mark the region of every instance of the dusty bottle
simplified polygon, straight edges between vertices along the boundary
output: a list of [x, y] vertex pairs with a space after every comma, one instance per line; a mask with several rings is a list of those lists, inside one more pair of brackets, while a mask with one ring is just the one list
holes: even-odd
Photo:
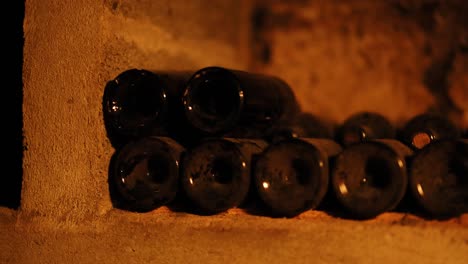
[[412, 151], [409, 147], [394, 139], [377, 139], [351, 145], [346, 148], [337, 156], [331, 176], [331, 188], [338, 202], [345, 210], [347, 215], [352, 218], [361, 219], [366, 219], [373, 218], [384, 212], [394, 210], [405, 195], [408, 181], [406, 159], [412, 156]]
[[289, 120], [281, 122], [271, 127], [266, 131], [265, 135], [265, 139], [270, 142], [275, 142], [286, 139], [297, 138], [325, 138], [332, 139], [334, 133], [332, 124], [323, 119], [316, 115], [308, 112], [302, 112], [295, 115], [297, 116]]
[[293, 217], [307, 210], [315, 209], [320, 203], [327, 192], [329, 184], [329, 160], [341, 152], [341, 146], [333, 140], [327, 139], [299, 138], [292, 138], [279, 141], [268, 146], [258, 158], [254, 171], [254, 180], [257, 191], [260, 197], [270, 210], [272, 215], [286, 217]]
[[412, 161], [409, 173], [409, 190], [416, 201], [429, 216], [435, 218], [444, 218], [457, 216], [468, 211], [468, 139], [443, 139], [432, 142], [416, 153]]
[[342, 145], [346, 147], [352, 144], [374, 139], [391, 139], [395, 137], [395, 129], [392, 123], [382, 114], [375, 112], [369, 112], [365, 111], [356, 113], [347, 118], [339, 128], [336, 134], [336, 140]]
[[[213, 66], [198, 70], [189, 81], [184, 96], [184, 102], [187, 119], [196, 129], [209, 136], [215, 135], [219, 136], [235, 130], [243, 130], [248, 133], [254, 130], [260, 131], [257, 135], [277, 122], [291, 118], [299, 112], [299, 105], [293, 92], [287, 83], [277, 77]], [[243, 137], [242, 133], [233, 133], [229, 136]]]
[[150, 136], [137, 139], [126, 144], [116, 152], [112, 160], [109, 173], [109, 188], [110, 188], [115, 207], [131, 211], [142, 212], [147, 212], [155, 209], [170, 202], [175, 198], [179, 185], [179, 178], [181, 158], [185, 151], [184, 147], [171, 138]]
[[450, 138], [456, 138], [460, 137], [461, 131], [452, 121], [443, 115], [428, 113], [424, 113], [416, 116], [407, 121], [401, 129], [399, 133], [399, 139], [401, 141], [415, 150], [422, 149], [426, 145], [435, 140]]
[[183, 172], [181, 176], [181, 181], [182, 189], [187, 197], [195, 207], [196, 212], [202, 214], [216, 214], [238, 206], [244, 202], [249, 192], [251, 181], [251, 165], [255, 157], [268, 145], [264, 140], [225, 138], [206, 138], [197, 146], [189, 150], [183, 161]]
[[122, 72], [115, 78], [107, 83], [104, 90], [102, 106], [103, 110], [103, 117], [107, 135], [112, 145], [117, 148], [122, 146], [131, 140], [142, 137], [151, 135], [156, 136], [167, 136], [177, 129], [184, 121], [185, 116], [183, 111], [182, 96], [185, 89], [186, 82], [190, 77], [192, 73], [187, 71], [182, 71], [178, 72], [174, 71], [166, 72], [151, 71], [144, 69], [129, 69]]

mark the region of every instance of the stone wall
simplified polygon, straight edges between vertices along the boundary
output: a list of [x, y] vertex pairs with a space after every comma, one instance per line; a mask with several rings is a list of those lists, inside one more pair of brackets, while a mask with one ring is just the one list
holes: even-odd
[[[107, 181], [107, 169], [113, 150], [106, 137], [102, 116], [101, 102], [105, 83], [125, 69], [137, 67], [156, 70], [193, 69], [211, 65], [223, 65], [229, 67], [246, 69], [248, 52], [244, 40], [248, 38], [248, 3], [243, 1], [211, 1], [209, 6], [203, 1], [97, 1], [85, 0], [66, 2], [30, 0], [26, 4], [24, 27], [25, 34], [23, 78], [24, 82], [24, 168], [21, 213], [74, 223], [95, 218], [111, 209]], [[225, 13], [228, 9], [230, 16], [226, 20]]]
[[468, 3], [464, 1], [413, 0], [359, 1], [310, 1], [306, 0], [286, 1], [263, 0], [258, 2], [253, 12], [252, 58], [250, 67], [258, 71], [279, 75], [291, 84], [305, 110], [325, 117], [334, 122], [340, 122], [354, 112], [365, 110], [375, 111], [385, 115], [398, 126], [416, 114], [426, 111], [437, 111], [447, 115], [462, 127], [468, 127], [468, 17]]

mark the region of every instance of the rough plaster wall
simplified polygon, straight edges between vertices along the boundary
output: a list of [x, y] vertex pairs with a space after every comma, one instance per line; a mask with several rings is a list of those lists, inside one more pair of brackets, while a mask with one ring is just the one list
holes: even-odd
[[[243, 28], [248, 22], [242, 1], [212, 1], [206, 7], [203, 1], [159, 1], [141, 0], [104, 1], [82, 0], [78, 1], [28, 0], [26, 4], [24, 27], [25, 34], [24, 59], [24, 169], [21, 211], [25, 217], [33, 216], [54, 221], [62, 225], [72, 225], [92, 220], [111, 209], [107, 181], [107, 167], [113, 151], [106, 137], [102, 120], [101, 97], [105, 83], [122, 71], [132, 67], [167, 70], [174, 69], [192, 69], [217, 64], [238, 68], [246, 67], [246, 51], [242, 41], [247, 35]], [[225, 19], [225, 10], [230, 10], [230, 20]]]
[[468, 127], [468, 19], [468, 2], [459, 0], [439, 1], [435, 0], [327, 1], [298, 0], [290, 1], [259, 0], [254, 14], [253, 51], [252, 69], [281, 76], [291, 84], [305, 110], [322, 116], [337, 123], [341, 122], [352, 113], [363, 110], [368, 110], [382, 113], [398, 126], [413, 116], [427, 110], [441, 111], [463, 127]]
[[[202, 0], [188, 1], [178, 0], [174, 1], [168, 0], [159, 1], [145, 0], [134, 1], [130, 0], [105, 0], [106, 18], [104, 24], [104, 32], [107, 36], [108, 40], [104, 48], [105, 60], [104, 65], [108, 74], [107, 78], [113, 77], [122, 70], [131, 67], [142, 67], [159, 70], [170, 70], [193, 69], [210, 65], [223, 65], [227, 67], [242, 68], [246, 67], [248, 53], [245, 40], [248, 35], [247, 29], [249, 25], [247, 9], [248, 5], [247, 1], [221, 0], [212, 1], [208, 4]], [[229, 10], [229, 18], [226, 20], [226, 10]]]
[[101, 64], [104, 58], [103, 49], [105, 42], [102, 24], [104, 8], [98, 1], [87, 0], [75, 1], [26, 1], [24, 28], [25, 35], [23, 76], [24, 86], [23, 110], [24, 116], [24, 167], [21, 211], [29, 215], [53, 217], [65, 222], [74, 219], [81, 221], [88, 219], [91, 215], [96, 214], [98, 202], [106, 198], [105, 180], [107, 152], [105, 137], [100, 116], [99, 100], [102, 85]]

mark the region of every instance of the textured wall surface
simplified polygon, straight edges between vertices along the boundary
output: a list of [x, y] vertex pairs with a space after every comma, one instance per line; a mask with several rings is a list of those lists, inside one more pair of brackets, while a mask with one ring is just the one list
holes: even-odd
[[[25, 141], [23, 186], [21, 211], [26, 214], [50, 217], [62, 221], [78, 222], [88, 220], [111, 209], [107, 187], [107, 167], [113, 150], [107, 140], [102, 119], [101, 103], [104, 84], [123, 70], [134, 67], [159, 70], [190, 69], [217, 64], [238, 68], [245, 68], [247, 64], [247, 54], [241, 40], [245, 38], [248, 21], [244, 13], [243, 1], [213, 1], [211, 5], [205, 6], [202, 1], [75, 1], [68, 3], [53, 1], [31, 1], [26, 2], [24, 29], [25, 33], [24, 62], [24, 131]], [[224, 10], [230, 10], [230, 20], [224, 19]]]
[[334, 122], [340, 122], [352, 113], [363, 110], [375, 111], [384, 114], [393, 122], [398, 125], [419, 113], [429, 110], [442, 112], [464, 127], [468, 127], [468, 64], [468, 2], [456, 0], [443, 1], [425, 0], [399, 1], [395, 0], [379, 1], [311, 1], [306, 0], [288, 1], [260, 0], [254, 12], [253, 51], [252, 69], [281, 76], [294, 88], [304, 109], [325, 117]]
[[104, 78], [101, 68], [104, 60], [104, 46], [106, 42], [103, 28], [104, 18], [104, 6], [95, 1], [74, 1], [69, 3], [54, 1], [26, 1], [24, 28], [25, 33], [23, 78], [24, 82], [24, 98], [23, 102], [25, 147], [23, 164], [24, 170], [21, 210], [26, 214], [50, 217], [64, 221], [75, 219], [82, 222], [97, 212], [97, 205], [106, 199], [105, 179], [107, 158], [109, 154], [102, 125], [99, 102]]
[[112, 208], [107, 183], [109, 160], [114, 151], [107, 139], [102, 119], [101, 102], [104, 84], [127, 68], [170, 69], [193, 69], [214, 64], [268, 73], [282, 77], [291, 84], [305, 110], [316, 113], [338, 122], [352, 112], [365, 109], [381, 112], [396, 122], [432, 107], [445, 112], [461, 123], [465, 122], [468, 108], [468, 81], [466, 5], [443, 4], [436, 1], [262, 1], [254, 9], [252, 1], [218, 0], [213, 1], [151, 0], [79, 0], [73, 1], [27, 0], [24, 25], [25, 36], [23, 77], [24, 83], [24, 169], [21, 208], [16, 211], [0, 207], [0, 263], [216, 263], [225, 262], [248, 263], [390, 263], [400, 262], [423, 263], [461, 263], [468, 258], [467, 215], [445, 221], [428, 221], [406, 214], [388, 213], [369, 221], [352, 221], [332, 217], [322, 212], [308, 212], [295, 219], [277, 219], [245, 214], [237, 208], [219, 216], [205, 217], [170, 211], [165, 207], [146, 214], [123, 212]]

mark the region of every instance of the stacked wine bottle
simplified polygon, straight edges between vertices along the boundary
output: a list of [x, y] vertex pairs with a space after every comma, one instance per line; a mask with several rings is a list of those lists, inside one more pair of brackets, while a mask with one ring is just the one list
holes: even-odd
[[116, 150], [109, 165], [109, 188], [115, 207], [136, 212], [148, 212], [163, 206], [172, 206], [200, 214], [214, 215], [238, 207], [249, 208], [274, 217], [293, 217], [309, 210], [322, 210], [357, 219], [369, 219], [385, 212], [404, 208], [435, 218], [453, 217], [468, 212], [468, 139], [462, 139], [460, 128], [444, 116], [425, 113], [416, 116], [398, 129], [384, 115], [374, 112], [359, 112], [351, 116], [341, 124], [335, 125], [318, 116], [302, 110], [291, 87], [279, 77], [214, 66], [191, 71], [153, 71], [142, 69], [131, 69], [124, 71], [106, 84], [103, 96], [103, 118], [109, 140]]

